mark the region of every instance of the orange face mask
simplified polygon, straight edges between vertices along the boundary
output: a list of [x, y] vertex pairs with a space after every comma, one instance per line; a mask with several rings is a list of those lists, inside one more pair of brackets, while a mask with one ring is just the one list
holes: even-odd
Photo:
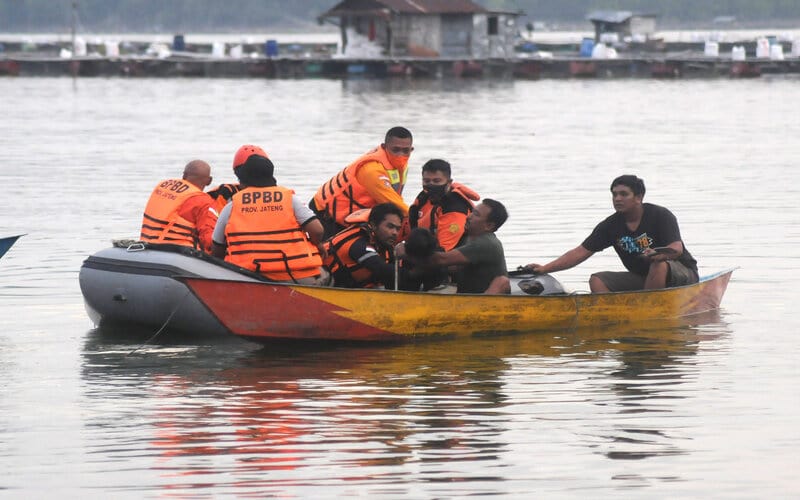
[[390, 163], [395, 169], [402, 170], [406, 168], [410, 156], [400, 156], [394, 155], [387, 151], [386, 152], [387, 157]]

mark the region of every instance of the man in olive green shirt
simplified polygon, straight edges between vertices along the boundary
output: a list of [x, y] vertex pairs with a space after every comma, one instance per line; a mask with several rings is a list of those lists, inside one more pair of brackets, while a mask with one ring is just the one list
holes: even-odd
[[467, 243], [447, 252], [436, 252], [427, 260], [426, 265], [439, 266], [457, 266], [458, 270], [456, 275], [457, 293], [510, 294], [510, 284], [502, 244], [494, 234], [506, 220], [508, 216], [506, 209], [500, 202], [490, 199], [484, 199], [482, 203], [476, 206], [468, 218], [466, 224]]

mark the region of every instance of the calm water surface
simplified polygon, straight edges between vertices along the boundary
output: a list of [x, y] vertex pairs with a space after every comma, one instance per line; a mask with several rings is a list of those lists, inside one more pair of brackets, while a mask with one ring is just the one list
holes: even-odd
[[[800, 79], [764, 77], [753, 81], [488, 81], [250, 80], [0, 79], [0, 175], [8, 204], [0, 235], [27, 233], [0, 262], [0, 458], [2, 495], [28, 498], [42, 495], [197, 498], [223, 496], [454, 498], [478, 495], [509, 497], [794, 497], [800, 493], [796, 470], [800, 461], [797, 284], [800, 274], [800, 173]], [[510, 266], [550, 259], [579, 243], [611, 209], [608, 183], [620, 173], [635, 173], [647, 180], [647, 201], [669, 206], [679, 219], [686, 245], [698, 259], [702, 275], [738, 265], [720, 311], [689, 324], [659, 324], [386, 347], [265, 348], [237, 339], [196, 339], [170, 333], [132, 353], [153, 331], [116, 328], [95, 329], [84, 312], [77, 276], [82, 260], [115, 238], [137, 235], [143, 206], [156, 180], [179, 174], [185, 162], [198, 156], [211, 162], [216, 182], [233, 181], [230, 163], [237, 146], [250, 141], [264, 146], [277, 165], [277, 179], [307, 199], [322, 181], [380, 140], [387, 127], [406, 124], [416, 136], [407, 201], [419, 190], [419, 166], [434, 156], [452, 161], [455, 178], [506, 204], [511, 217], [500, 233]], [[621, 268], [613, 253], [606, 252], [558, 276], [571, 290], [583, 290], [592, 271]]]

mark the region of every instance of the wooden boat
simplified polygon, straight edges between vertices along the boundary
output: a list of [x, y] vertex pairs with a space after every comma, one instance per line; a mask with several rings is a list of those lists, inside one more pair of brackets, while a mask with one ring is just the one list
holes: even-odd
[[0, 258], [6, 254], [6, 253], [13, 245], [22, 235], [18, 235], [14, 236], [0, 238]]
[[467, 294], [447, 294], [359, 289], [355, 290], [257, 282], [248, 282], [190, 277], [179, 278], [219, 322], [232, 333], [251, 340], [290, 339], [356, 341], [398, 341], [440, 337], [452, 337], [562, 329], [673, 319], [695, 315], [718, 308], [732, 273], [733, 269], [702, 278], [698, 284], [659, 290], [589, 294], [488, 296]]
[[[117, 240], [112, 247], [100, 250], [83, 261], [79, 274], [79, 282], [88, 315], [95, 325], [137, 325], [156, 330], [164, 327], [185, 332], [197, 337], [230, 335], [229, 330], [219, 322], [176, 276], [209, 278], [220, 280], [270, 283], [262, 276], [189, 248], [171, 245], [153, 245], [134, 240]], [[558, 282], [550, 276], [542, 275], [534, 282], [546, 293], [564, 292]], [[524, 293], [517, 287], [519, 294]]]

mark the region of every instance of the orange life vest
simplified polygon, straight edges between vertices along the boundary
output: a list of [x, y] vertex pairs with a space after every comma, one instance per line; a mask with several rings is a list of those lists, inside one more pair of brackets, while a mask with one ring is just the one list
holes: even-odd
[[180, 179], [168, 179], [160, 182], [152, 192], [144, 211], [140, 238], [143, 242], [169, 244], [199, 248], [195, 224], [182, 217], [178, 213], [184, 202], [191, 197], [205, 195], [203, 191], [188, 181]]
[[338, 224], [345, 225], [344, 218], [351, 213], [359, 209], [372, 207], [377, 204], [365, 188], [357, 180], [358, 171], [366, 164], [372, 162], [377, 162], [381, 164], [386, 172], [394, 191], [401, 195], [406, 181], [408, 169], [398, 170], [392, 166], [384, 149], [379, 146], [360, 157], [321, 186], [313, 198], [317, 209], [326, 213]]
[[[426, 197], [421, 205], [419, 195], [412, 205], [409, 213], [414, 214], [408, 218], [412, 229], [418, 227], [427, 229], [438, 238], [438, 222], [443, 213], [442, 206], [431, 203], [430, 198]], [[480, 199], [479, 194], [470, 188], [454, 181], [451, 185], [451, 191], [447, 194], [448, 196], [452, 193], [464, 199], [470, 206], [474, 208], [474, 202]]]
[[240, 184], [231, 184], [222, 184], [213, 190], [207, 192], [214, 200], [213, 208], [215, 209], [217, 213], [220, 213], [230, 200], [234, 194], [238, 192], [241, 188]]
[[[343, 271], [350, 276], [357, 287], [362, 288], [374, 288], [378, 283], [372, 280], [373, 276], [370, 270], [350, 257], [350, 249], [355, 242], [363, 237], [369, 238], [369, 231], [364, 223], [351, 226], [333, 236], [325, 243], [327, 254], [324, 264], [334, 277]], [[388, 250], [379, 251], [376, 246], [377, 253], [387, 262], [391, 261], [391, 256]]]
[[271, 187], [248, 187], [235, 194], [232, 199], [233, 204], [225, 230], [227, 245], [226, 261], [262, 274], [271, 280], [286, 281], [319, 275], [322, 262], [317, 247], [311, 243], [296, 220], [292, 204], [293, 190], [279, 186]]

